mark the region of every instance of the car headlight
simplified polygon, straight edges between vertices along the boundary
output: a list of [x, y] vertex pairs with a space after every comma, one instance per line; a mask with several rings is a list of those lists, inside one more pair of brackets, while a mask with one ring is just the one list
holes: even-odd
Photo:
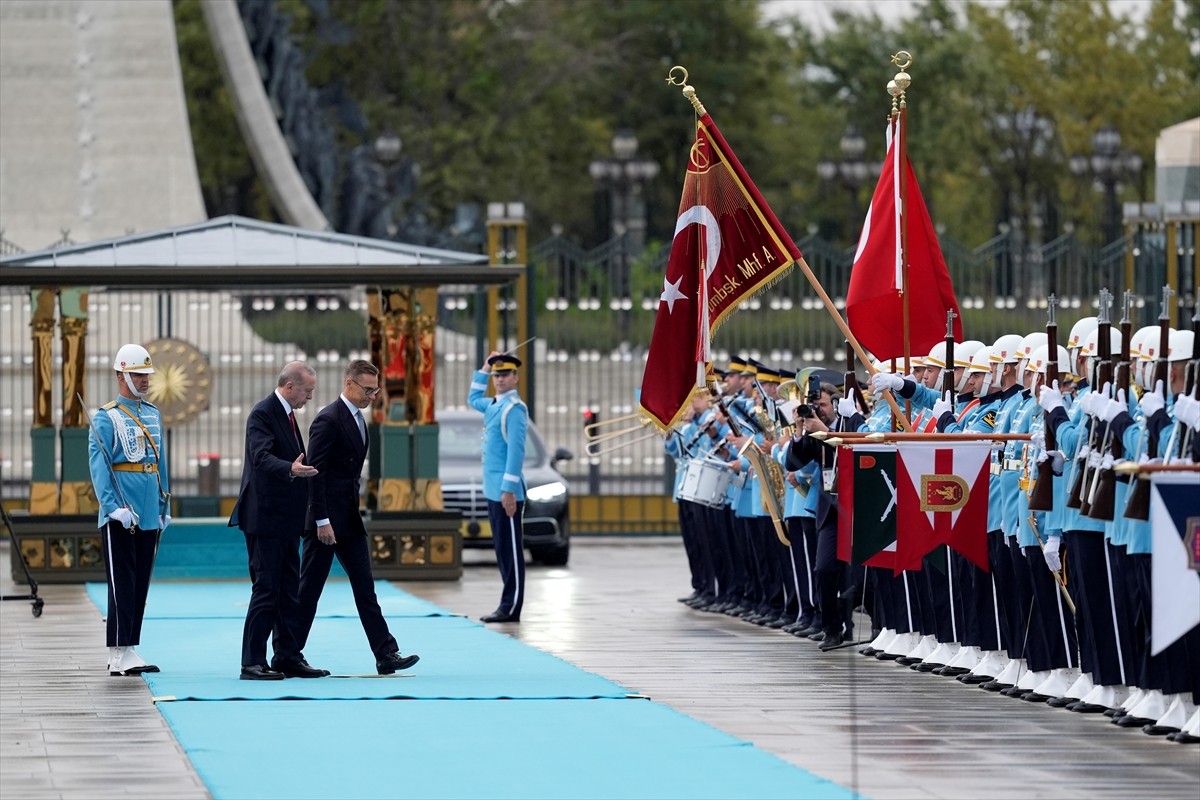
[[561, 482], [556, 481], [551, 483], [531, 488], [526, 491], [527, 499], [537, 502], [544, 502], [556, 499], [564, 496], [567, 492], [567, 487]]

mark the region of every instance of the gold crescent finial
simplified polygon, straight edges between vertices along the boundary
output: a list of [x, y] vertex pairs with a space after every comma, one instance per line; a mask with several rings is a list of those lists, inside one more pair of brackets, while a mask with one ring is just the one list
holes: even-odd
[[901, 70], [906, 70], [911, 65], [913, 60], [911, 54], [907, 51], [902, 50], [891, 56], [890, 62]]
[[688, 71], [682, 66], [676, 65], [670, 69], [666, 81], [669, 85], [680, 86], [682, 92], [692, 105], [699, 116], [704, 116], [707, 112], [696, 95], [694, 87], [687, 84], [688, 76]]
[[[669, 85], [678, 86], [686, 86], [688, 78], [688, 71], [682, 66], [676, 65], [670, 69], [666, 81]], [[682, 74], [677, 76], [676, 71]]]

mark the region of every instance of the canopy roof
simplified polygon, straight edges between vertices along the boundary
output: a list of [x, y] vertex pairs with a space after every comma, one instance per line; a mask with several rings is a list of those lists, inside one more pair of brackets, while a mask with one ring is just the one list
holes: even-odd
[[202, 288], [296, 286], [502, 284], [521, 276], [524, 265], [488, 266], [486, 256], [328, 232], [321, 232], [234, 216], [226, 216], [201, 223], [25, 253], [0, 259], [0, 284], [32, 286], [71, 285]]

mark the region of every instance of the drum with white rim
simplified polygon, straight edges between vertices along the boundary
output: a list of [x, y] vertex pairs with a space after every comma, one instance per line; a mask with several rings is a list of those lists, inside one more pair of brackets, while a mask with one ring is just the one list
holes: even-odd
[[722, 462], [711, 459], [697, 458], [688, 462], [680, 489], [680, 498], [710, 507], [720, 507], [724, 505], [727, 491], [733, 472]]

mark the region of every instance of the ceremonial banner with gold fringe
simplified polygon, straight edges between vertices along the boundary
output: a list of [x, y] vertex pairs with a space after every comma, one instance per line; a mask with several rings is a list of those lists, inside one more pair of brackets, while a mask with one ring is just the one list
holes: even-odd
[[897, 544], [894, 572], [920, 569], [923, 557], [940, 545], [948, 545], [985, 571], [989, 569], [987, 541], [988, 489], [991, 443], [983, 442], [948, 445], [909, 443], [898, 445], [897, 482]]
[[703, 365], [709, 359], [709, 344], [712, 332], [744, 301], [786, 275], [801, 254], [758, 191], [707, 112], [699, 117], [689, 158], [676, 227], [644, 373], [640, 406], [660, 428], [666, 429], [677, 421], [694, 388], [703, 384]]

